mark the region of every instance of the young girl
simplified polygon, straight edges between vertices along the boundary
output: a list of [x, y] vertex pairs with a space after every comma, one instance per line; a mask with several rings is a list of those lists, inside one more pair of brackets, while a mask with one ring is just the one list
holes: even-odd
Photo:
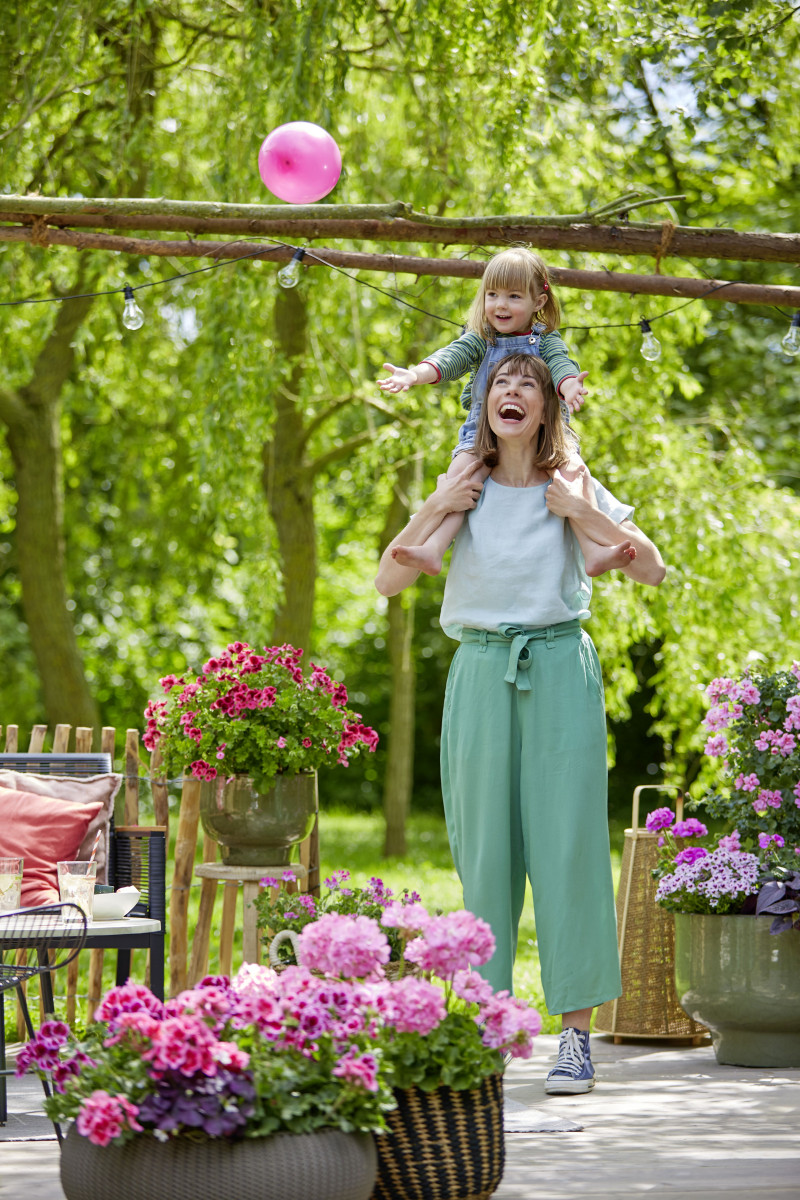
[[[561, 404], [563, 418], [568, 425], [570, 412], [578, 411], [587, 392], [583, 385], [586, 374], [569, 356], [557, 328], [560, 322], [560, 307], [550, 285], [546, 266], [541, 257], [525, 248], [510, 248], [497, 253], [487, 264], [478, 292], [470, 309], [464, 334], [414, 367], [404, 369], [385, 362], [384, 368], [392, 373], [377, 384], [385, 392], [402, 392], [417, 384], [455, 380], [470, 371], [469, 379], [462, 392], [461, 403], [469, 414], [460, 431], [448, 476], [468, 474], [479, 488], [489, 471], [473, 453], [475, 436], [490, 371], [500, 360], [519, 352], [541, 357], [549, 369]], [[440, 572], [444, 555], [463, 522], [464, 512], [451, 512], [421, 547], [398, 547], [394, 553], [399, 562], [434, 576]], [[628, 548], [601, 546], [576, 529], [589, 576], [596, 576], [630, 561]], [[576, 453], [563, 473], [568, 480], [573, 480], [584, 465]]]

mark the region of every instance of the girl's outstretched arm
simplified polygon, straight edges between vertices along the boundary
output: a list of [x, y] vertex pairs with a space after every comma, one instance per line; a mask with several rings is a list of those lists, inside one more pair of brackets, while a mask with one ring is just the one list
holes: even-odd
[[383, 364], [384, 369], [391, 372], [390, 378], [377, 380], [379, 386], [383, 391], [394, 393], [407, 390], [412, 386], [419, 384], [430, 384], [438, 382], [439, 375], [435, 368], [428, 362], [423, 362], [414, 367], [404, 368], [388, 363]]
[[476, 473], [482, 471], [482, 463], [471, 458], [461, 469], [449, 476], [439, 475], [436, 489], [404, 528], [387, 547], [382, 556], [375, 584], [378, 591], [385, 596], [395, 595], [413, 583], [419, 575], [419, 570], [398, 563], [392, 552], [399, 546], [421, 546], [438, 527], [449, 513], [466, 511], [475, 507], [484, 485]]

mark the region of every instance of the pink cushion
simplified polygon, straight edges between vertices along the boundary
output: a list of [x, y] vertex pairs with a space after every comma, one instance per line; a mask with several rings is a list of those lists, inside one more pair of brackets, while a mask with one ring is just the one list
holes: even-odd
[[106, 773], [92, 777], [53, 776], [2, 769], [0, 773], [0, 787], [46, 796], [73, 803], [84, 804], [100, 800], [104, 806], [90, 824], [76, 858], [82, 860], [89, 859], [98, 828], [104, 831], [96, 854], [97, 868], [97, 882], [107, 883], [107, 867], [109, 847], [109, 823], [113, 813], [114, 801], [121, 785], [121, 775]]
[[58, 899], [56, 862], [76, 859], [90, 823], [102, 809], [102, 801], [84, 804], [68, 803], [60, 800], [0, 787], [0, 856], [19, 856], [23, 858], [22, 905], [32, 906], [50, 903]]

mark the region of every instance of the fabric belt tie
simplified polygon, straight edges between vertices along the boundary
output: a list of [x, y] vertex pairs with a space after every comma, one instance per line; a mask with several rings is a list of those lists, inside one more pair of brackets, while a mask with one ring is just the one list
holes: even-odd
[[569, 621], [545, 627], [524, 628], [509, 624], [499, 626], [497, 632], [464, 628], [460, 638], [460, 642], [479, 642], [483, 650], [488, 643], [510, 643], [509, 659], [504, 681], [515, 685], [519, 691], [531, 691], [531, 685], [528, 673], [533, 660], [531, 643], [537, 641], [545, 641], [547, 649], [551, 649], [556, 638], [579, 635], [582, 626], [578, 619]]

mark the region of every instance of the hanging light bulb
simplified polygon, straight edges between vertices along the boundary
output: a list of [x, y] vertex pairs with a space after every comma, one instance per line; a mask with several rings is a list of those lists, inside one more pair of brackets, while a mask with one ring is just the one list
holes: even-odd
[[661, 356], [661, 344], [652, 333], [649, 322], [645, 319], [640, 319], [639, 323], [643, 336], [640, 352], [645, 359], [649, 361], [655, 361]]
[[278, 271], [277, 278], [280, 285], [284, 288], [288, 289], [296, 286], [300, 277], [300, 264], [306, 253], [304, 249], [296, 249], [290, 262], [283, 267]]
[[138, 330], [143, 324], [145, 319], [142, 311], [138, 306], [134, 298], [133, 290], [129, 285], [125, 285], [124, 291], [125, 303], [122, 318], [122, 322], [125, 327], [130, 330]]
[[790, 357], [796, 357], [800, 351], [800, 311], [796, 311], [792, 316], [789, 330], [781, 342], [781, 348], [784, 354]]

